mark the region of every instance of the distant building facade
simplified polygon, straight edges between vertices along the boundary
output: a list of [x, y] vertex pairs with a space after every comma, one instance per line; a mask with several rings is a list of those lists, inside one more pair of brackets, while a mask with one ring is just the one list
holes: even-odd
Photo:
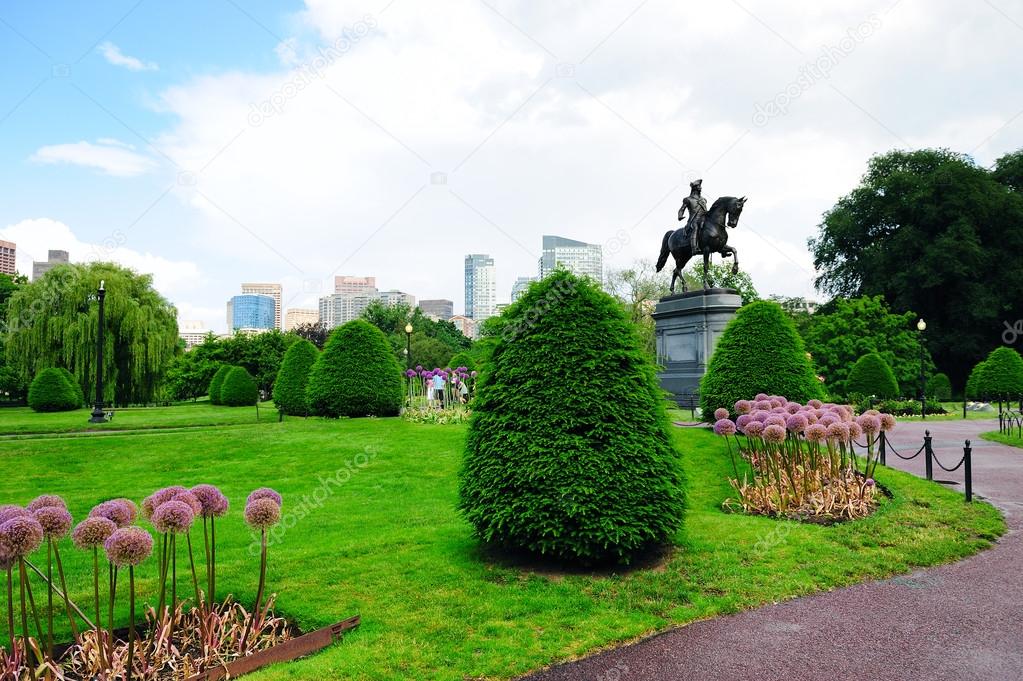
[[465, 316], [477, 322], [481, 322], [496, 314], [496, 269], [493, 257], [485, 254], [470, 254], [465, 256]]
[[560, 265], [577, 275], [590, 277], [599, 283], [603, 283], [602, 247], [598, 244], [590, 244], [558, 236], [544, 235], [542, 255], [539, 261], [539, 277], [543, 279], [550, 274]]
[[356, 295], [376, 291], [376, 277], [339, 276], [335, 276], [335, 294], [341, 294]]
[[198, 345], [202, 344], [204, 340], [210, 331], [202, 321], [184, 321], [179, 324], [179, 336], [184, 342], [186, 351], [190, 350]]
[[462, 334], [468, 338], [473, 339], [477, 338], [478, 332], [478, 325], [476, 321], [463, 315], [456, 315], [447, 320], [455, 325]]
[[518, 277], [512, 287], [510, 300], [514, 303], [516, 301], [525, 293], [531, 283], [537, 280], [535, 277]]
[[241, 289], [242, 295], [262, 295], [271, 297], [275, 303], [273, 328], [283, 330], [282, 291], [282, 287], [280, 284], [266, 283], [243, 283]]
[[438, 320], [446, 320], [454, 316], [454, 305], [453, 301], [444, 299], [419, 300], [419, 308], [425, 316]]
[[69, 263], [69, 252], [61, 250], [48, 250], [48, 261], [38, 262], [40, 261], [33, 262], [32, 280], [37, 281], [42, 278], [45, 274], [58, 265]]
[[228, 328], [232, 331], [267, 331], [276, 328], [276, 301], [272, 296], [259, 294], [243, 294], [234, 297], [228, 302], [231, 322]]
[[0, 240], [0, 274], [14, 275], [16, 272], [16, 243], [7, 241]]
[[396, 290], [380, 291], [373, 288], [363, 290], [357, 293], [337, 293], [320, 298], [319, 303], [319, 321], [328, 329], [335, 328], [362, 316], [363, 312], [374, 302], [379, 302], [385, 305], [390, 306], [401, 304], [407, 305], [410, 309], [415, 307], [415, 296]]
[[413, 295], [396, 290], [390, 290], [377, 293], [377, 299], [386, 306], [405, 305], [412, 309], [416, 308], [416, 300]]
[[319, 312], [315, 309], [290, 308], [286, 313], [284, 327], [285, 332], [293, 330], [300, 326], [308, 324], [316, 324], [319, 320]]

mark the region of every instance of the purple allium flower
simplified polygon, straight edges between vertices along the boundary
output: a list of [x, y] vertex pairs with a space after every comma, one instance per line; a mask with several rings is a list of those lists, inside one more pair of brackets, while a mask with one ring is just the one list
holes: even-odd
[[800, 413], [794, 413], [786, 421], [785, 426], [790, 432], [797, 433], [803, 432], [809, 424], [806, 416]]
[[154, 526], [160, 533], [186, 533], [192, 526], [195, 516], [189, 505], [181, 501], [171, 500], [160, 505], [153, 514], [151, 519]]
[[272, 498], [266, 497], [251, 500], [246, 506], [244, 513], [246, 523], [254, 528], [265, 530], [275, 525], [280, 521], [281, 513], [281, 508]]
[[193, 516], [201, 516], [202, 512], [202, 505], [191, 491], [185, 491], [177, 494], [170, 500], [175, 501], [179, 501], [187, 505], [192, 510]]
[[819, 421], [827, 412], [822, 408], [815, 408], [814, 410], [814, 414]]
[[827, 412], [817, 420], [823, 426], [827, 427], [831, 425], [840, 421], [839, 417], [833, 413]]
[[864, 484], [865, 484], [866, 487], [874, 487], [876, 483], [875, 484], [875, 480], [871, 478], [867, 478]]
[[770, 411], [773, 414], [785, 416], [789, 414], [783, 406], [778, 406], [776, 407], [772, 407]]
[[783, 442], [786, 437], [786, 432], [783, 426], [775, 424], [766, 425], [763, 436], [765, 441], [777, 444]]
[[412, 369], [407, 369], [409, 370], [406, 370], [405, 374], [407, 378], [412, 378], [416, 376], [417, 375], [416, 371]]
[[170, 500], [177, 494], [188, 490], [181, 486], [171, 486], [156, 491], [144, 499], [142, 505], [142, 514], [145, 519], [150, 520], [157, 507]]
[[786, 426], [786, 419], [781, 415], [777, 414], [773, 414], [769, 416], [764, 420], [765, 426], [777, 425], [783, 428]]
[[737, 418], [735, 422], [737, 427], [740, 431], [744, 432], [747, 425], [753, 420], [751, 414], [740, 414]]
[[772, 408], [784, 407], [786, 402], [781, 400], [776, 397], [771, 397], [769, 400]]
[[757, 394], [754, 398], [755, 401], [761, 401], [768, 400], [769, 396], [765, 393], [762, 392]]
[[30, 516], [30, 512], [20, 506], [12, 505], [4, 505], [0, 507], [0, 525], [14, 518]]
[[804, 412], [804, 416], [807, 418], [808, 424], [813, 424], [818, 423], [818, 418], [812, 410]]
[[843, 443], [848, 442], [849, 438], [849, 430], [848, 425], [843, 422], [835, 422], [827, 426], [826, 434], [828, 439]]
[[873, 435], [880, 431], [881, 427], [881, 421], [877, 416], [866, 414], [866, 413], [857, 418], [856, 422], [866, 435]]
[[851, 439], [857, 439], [864, 433], [861, 427], [856, 421], [852, 421], [846, 424], [849, 429]]
[[63, 498], [57, 495], [44, 494], [37, 497], [27, 505], [26, 510], [32, 513], [42, 508], [51, 507], [67, 508], [66, 503]]
[[729, 411], [724, 408], [720, 407], [714, 410], [714, 416], [715, 420], [728, 419], [730, 415]]
[[827, 428], [819, 422], [808, 426], [805, 432], [806, 439], [811, 442], [820, 442], [824, 441], [827, 435]]
[[248, 495], [246, 503], [248, 505], [257, 500], [263, 498], [268, 498], [274, 501], [278, 506], [282, 506], [283, 501], [281, 495], [273, 489], [264, 487], [253, 491]]
[[816, 409], [820, 409], [823, 405], [823, 401], [816, 399], [812, 399], [807, 402], [807, 406]]
[[784, 407], [787, 413], [792, 414], [796, 414], [802, 409], [802, 405], [795, 402], [789, 402], [784, 405]]
[[93, 516], [85, 519], [74, 528], [72, 535], [72, 540], [76, 547], [83, 549], [88, 549], [103, 545], [105, 541], [117, 528], [113, 522], [106, 518]]
[[890, 414], [885, 413], [880, 415], [880, 430], [886, 432], [894, 429], [896, 425], [896, 420], [894, 416]]
[[415, 369], [417, 372], [421, 372], [425, 369], [424, 368], [421, 364], [417, 364], [415, 368]]
[[763, 423], [771, 416], [770, 411], [758, 410], [752, 413], [752, 419], [758, 422]]
[[149, 532], [136, 526], [117, 529], [109, 536], [104, 544], [108, 559], [113, 564], [121, 567], [138, 565], [151, 555], [153, 547], [153, 539]]
[[734, 434], [736, 431], [736, 424], [728, 418], [723, 418], [716, 421], [714, 425], [714, 431], [716, 434], [726, 436]]
[[864, 410], [863, 415], [872, 416], [880, 416], [880, 412], [876, 409], [869, 409], [865, 411]]
[[758, 400], [753, 404], [753, 408], [758, 411], [769, 411], [772, 407], [769, 400]]
[[227, 498], [216, 486], [205, 484], [200, 484], [192, 488], [191, 492], [199, 502], [202, 508], [201, 515], [204, 517], [221, 517], [225, 515], [229, 507], [229, 503]]
[[8, 554], [14, 557], [25, 557], [38, 549], [44, 538], [43, 528], [35, 518], [30, 516], [19, 516], [11, 519], [0, 525], [0, 543]]
[[744, 434], [751, 437], [758, 437], [762, 435], [765, 427], [763, 423], [756, 420], [751, 420], [746, 426], [744, 430]]
[[130, 506], [121, 499], [117, 499], [101, 503], [92, 509], [90, 513], [90, 517], [100, 517], [109, 519], [118, 527], [124, 527], [129, 525], [134, 521], [133, 512], [133, 506]]
[[745, 415], [751, 413], [753, 405], [750, 401], [740, 399], [734, 404], [734, 408], [737, 414], [741, 415]]
[[72, 515], [64, 508], [53, 506], [46, 506], [36, 510], [33, 515], [42, 527], [45, 538], [54, 539], [59, 539], [65, 537], [69, 532], [73, 523]]
[[470, 372], [471, 377], [476, 378], [478, 375], [478, 371], [473, 370], [475, 371]]

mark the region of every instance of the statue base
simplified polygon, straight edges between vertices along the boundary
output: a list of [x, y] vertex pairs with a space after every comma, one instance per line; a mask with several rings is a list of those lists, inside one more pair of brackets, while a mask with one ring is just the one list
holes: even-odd
[[672, 395], [674, 400], [682, 406], [691, 407], [698, 399], [699, 386], [717, 341], [725, 327], [742, 305], [741, 297], [736, 290], [715, 288], [672, 295], [660, 299], [652, 315], [654, 319], [658, 362], [661, 368], [658, 376], [662, 388]]

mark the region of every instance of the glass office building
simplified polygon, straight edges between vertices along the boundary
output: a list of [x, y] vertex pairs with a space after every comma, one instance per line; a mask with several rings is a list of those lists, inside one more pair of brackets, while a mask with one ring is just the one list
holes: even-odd
[[231, 330], [236, 331], [241, 329], [250, 330], [268, 330], [276, 328], [276, 302], [274, 298], [268, 295], [244, 294], [242, 295], [234, 296], [228, 304], [231, 312]]

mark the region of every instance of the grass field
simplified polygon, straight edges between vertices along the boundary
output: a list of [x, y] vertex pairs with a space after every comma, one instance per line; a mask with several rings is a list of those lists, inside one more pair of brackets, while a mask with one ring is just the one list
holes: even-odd
[[38, 414], [27, 407], [0, 409], [0, 437], [21, 434], [85, 433], [170, 428], [205, 427], [277, 422], [278, 414], [272, 402], [262, 403], [257, 411], [256, 407], [238, 408], [211, 405], [207, 400], [171, 407], [114, 409], [114, 418], [107, 423], [97, 424], [89, 423], [91, 409], [44, 414]]
[[[879, 471], [877, 479], [895, 494], [874, 517], [841, 526], [821, 527], [723, 513], [719, 505], [730, 492], [724, 478], [731, 467], [721, 441], [703, 429], [673, 429], [689, 482], [688, 516], [674, 551], [655, 567], [616, 572], [570, 573], [511, 564], [482, 551], [455, 509], [464, 426], [413, 425], [394, 418], [332, 421], [292, 419], [257, 424], [209, 427], [210, 422], [234, 423], [232, 411], [199, 405], [118, 414], [136, 424], [134, 432], [75, 436], [44, 436], [0, 441], [0, 503], [26, 503], [40, 492], [63, 494], [79, 519], [97, 502], [119, 495], [140, 499], [158, 486], [207, 482], [221, 486], [234, 504], [218, 527], [221, 587], [247, 601], [255, 598], [257, 557], [240, 515], [246, 493], [264, 484], [283, 492], [287, 530], [271, 548], [269, 587], [280, 594], [278, 608], [306, 631], [361, 613], [364, 624], [340, 643], [314, 657], [259, 672], [252, 679], [397, 678], [509, 678], [604, 647], [695, 620], [960, 558], [984, 548], [1006, 529], [1000, 515], [986, 503], [964, 504], [962, 495], [897, 471]], [[46, 415], [0, 410], [0, 432], [65, 432], [88, 413]], [[87, 558], [67, 544], [63, 550], [76, 600], [87, 603]], [[152, 600], [156, 566], [154, 560], [141, 568], [140, 594]], [[190, 430], [145, 430], [164, 426]]]
[[1016, 447], [1023, 448], [1023, 438], [1018, 437], [1014, 434], [1010, 435], [1005, 434], [995, 430], [994, 431], [982, 433], [981, 436], [984, 439]]

